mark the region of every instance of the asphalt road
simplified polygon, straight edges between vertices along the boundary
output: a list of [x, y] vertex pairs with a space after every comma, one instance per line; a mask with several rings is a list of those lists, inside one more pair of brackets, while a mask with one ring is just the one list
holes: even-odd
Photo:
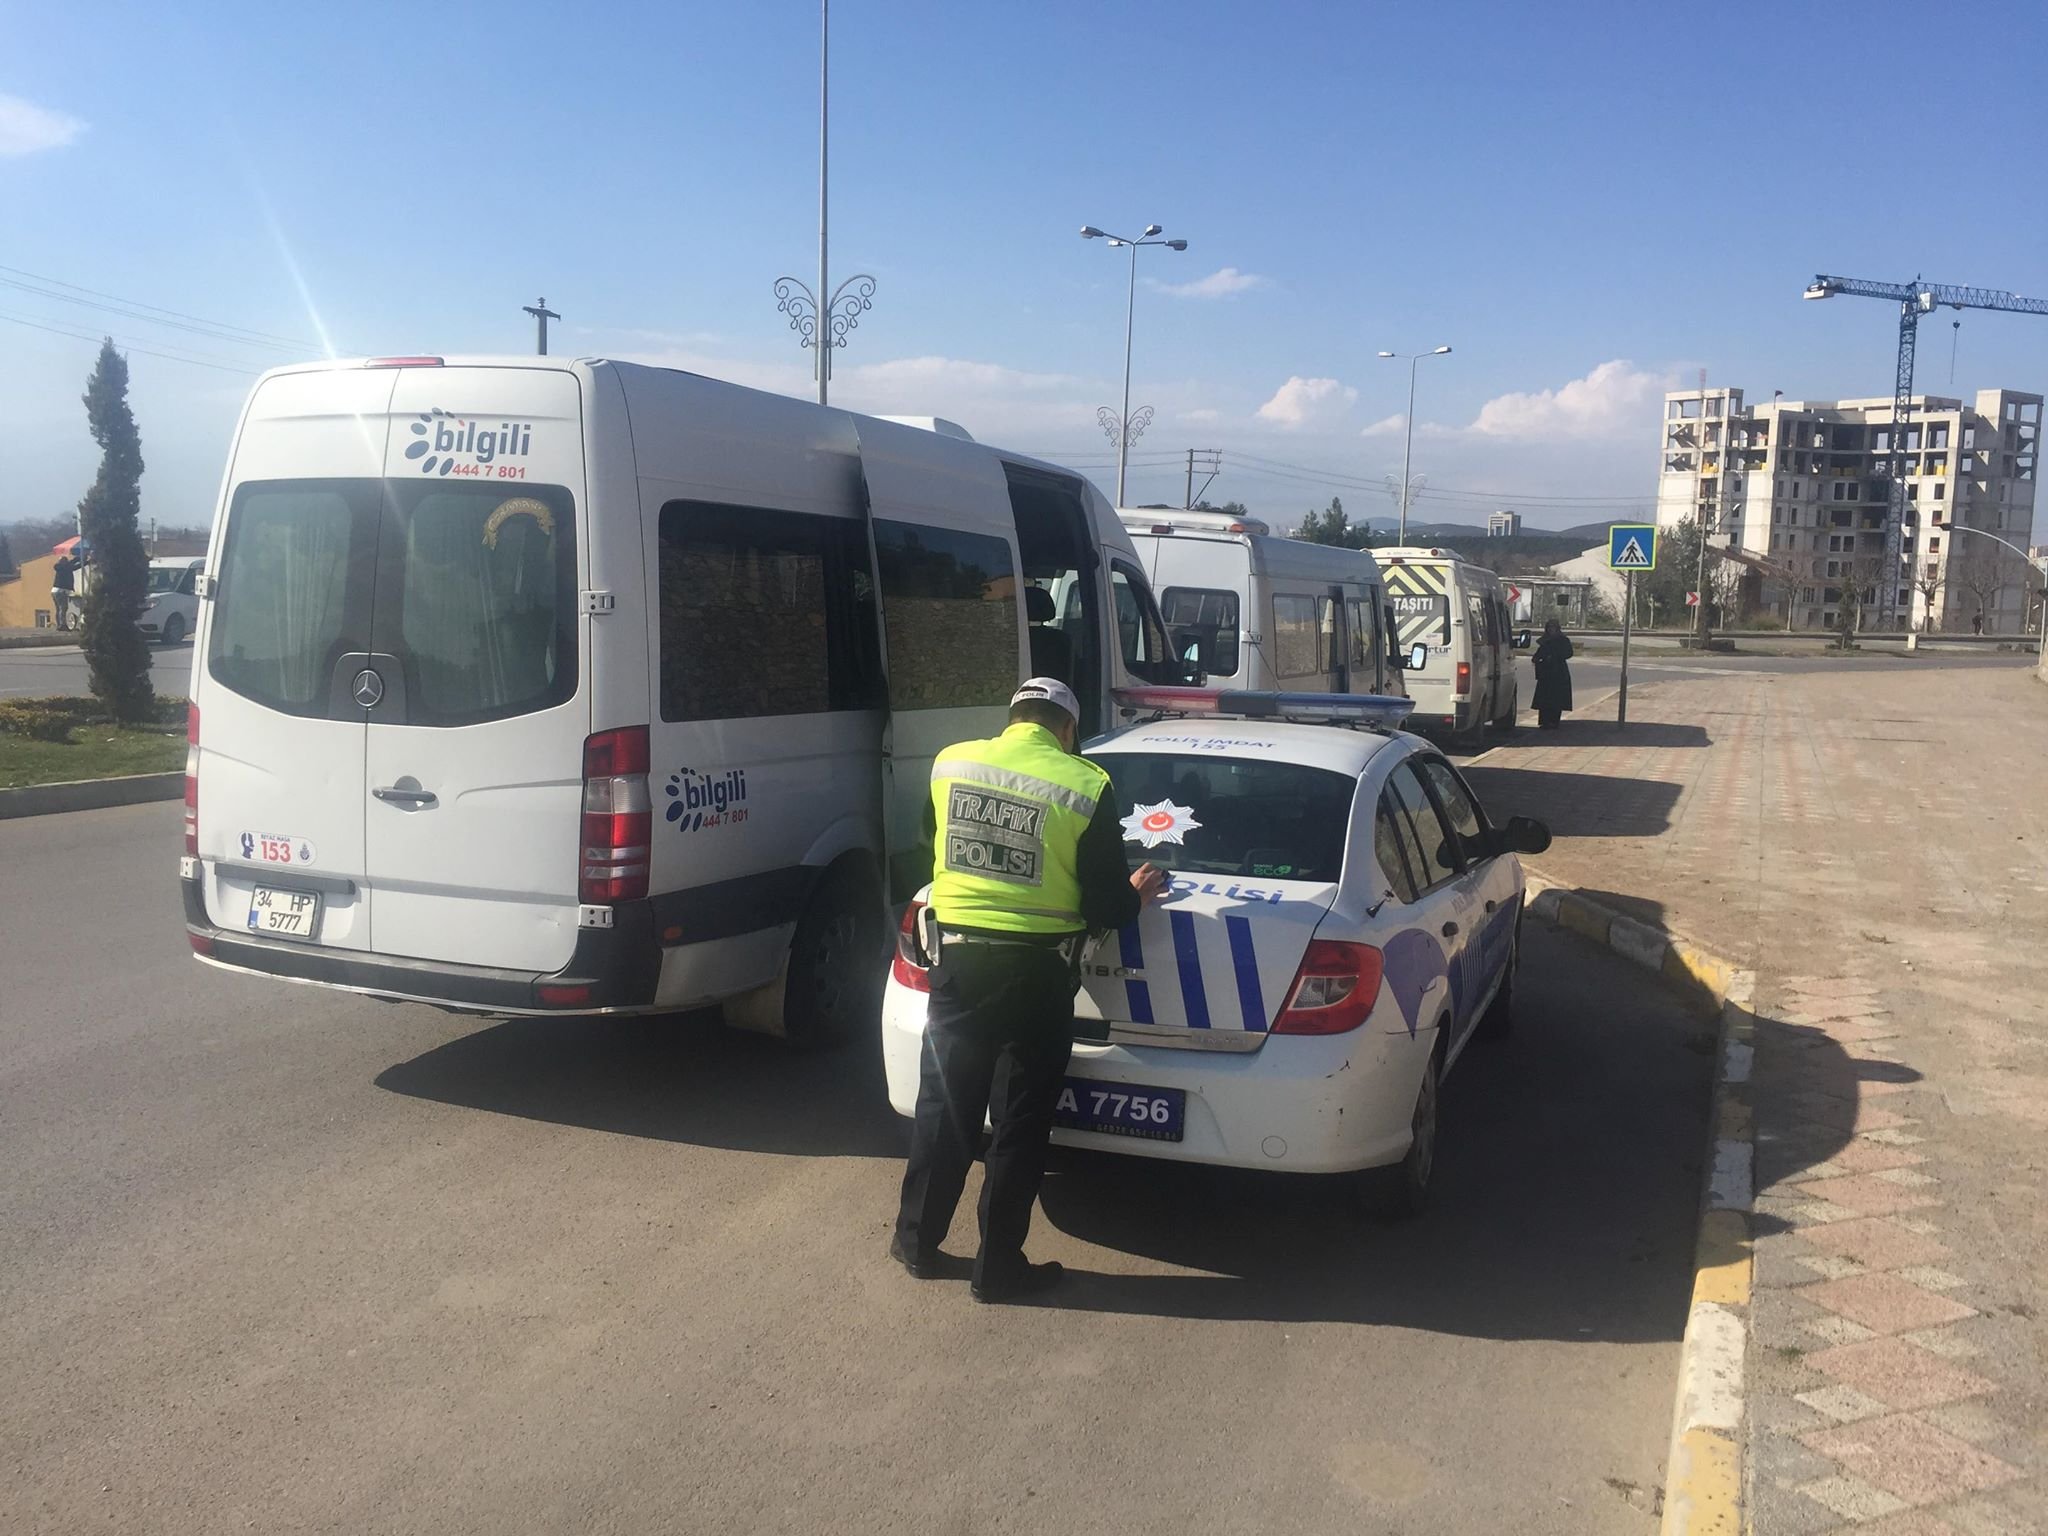
[[[89, 691], [89, 671], [83, 655], [76, 646], [0, 648], [0, 697], [22, 696], [83, 695]], [[189, 642], [172, 647], [151, 646], [153, 683], [160, 694], [187, 697], [194, 649]]]
[[[1517, 1037], [1473, 1048], [1447, 1082], [1437, 1207], [1413, 1225], [1359, 1223], [1329, 1184], [1068, 1155], [1049, 1179], [1031, 1250], [1077, 1271], [1045, 1306], [980, 1308], [959, 1281], [914, 1282], [882, 1256], [906, 1135], [886, 1103], [873, 1050], [804, 1059], [699, 1022], [479, 1021], [207, 970], [187, 957], [175, 899], [174, 804], [1, 822], [0, 1023], [0, 1530], [117, 1532], [902, 1531], [1649, 1533], [1670, 1418], [1703, 1140], [1711, 1030], [1613, 957], [1531, 923]], [[972, 1186], [949, 1249], [971, 1243]]]

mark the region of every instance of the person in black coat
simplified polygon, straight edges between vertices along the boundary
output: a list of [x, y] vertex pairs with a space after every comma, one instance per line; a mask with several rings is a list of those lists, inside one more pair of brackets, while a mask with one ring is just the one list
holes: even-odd
[[1572, 642], [1563, 632], [1559, 621], [1554, 618], [1548, 621], [1534, 651], [1532, 659], [1536, 682], [1532, 703], [1538, 715], [1539, 729], [1554, 729], [1559, 726], [1561, 714], [1573, 708], [1572, 686], [1568, 663], [1573, 654]]

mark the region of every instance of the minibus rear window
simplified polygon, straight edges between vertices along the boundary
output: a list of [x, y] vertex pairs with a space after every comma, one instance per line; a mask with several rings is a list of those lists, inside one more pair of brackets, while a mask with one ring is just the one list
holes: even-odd
[[230, 505], [208, 649], [210, 677], [238, 694], [283, 713], [312, 717], [352, 714], [349, 679], [374, 654], [393, 658], [404, 679], [368, 718], [377, 725], [465, 725], [531, 712], [566, 700], [577, 691], [574, 504], [564, 488], [358, 479], [245, 482]]
[[567, 491], [550, 486], [395, 482], [380, 552], [373, 650], [398, 654], [407, 674], [406, 724], [459, 726], [536, 711], [569, 699], [576, 691], [576, 573], [573, 506]]
[[376, 481], [313, 480], [246, 483], [239, 488], [230, 509], [208, 652], [211, 677], [232, 691], [283, 713], [314, 716], [327, 715], [333, 670], [342, 653], [366, 648], [379, 499]]

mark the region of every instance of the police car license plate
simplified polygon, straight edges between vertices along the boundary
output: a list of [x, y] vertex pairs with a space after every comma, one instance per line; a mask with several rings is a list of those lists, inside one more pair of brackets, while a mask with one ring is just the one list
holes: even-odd
[[247, 922], [249, 930], [268, 936], [310, 940], [315, 934], [321, 899], [317, 893], [258, 885], [253, 888]]
[[1183, 1140], [1186, 1091], [1070, 1078], [1064, 1081], [1056, 1107], [1055, 1123], [1058, 1128], [1170, 1142]]

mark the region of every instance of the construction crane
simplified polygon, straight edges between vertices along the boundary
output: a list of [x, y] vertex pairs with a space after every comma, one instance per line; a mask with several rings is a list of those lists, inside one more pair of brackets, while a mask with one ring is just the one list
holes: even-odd
[[1941, 306], [2048, 315], [2048, 300], [2029, 299], [2007, 291], [1929, 283], [1917, 278], [1905, 283], [1862, 280], [1820, 274], [1805, 289], [1803, 298], [1815, 301], [1841, 295], [1886, 299], [1900, 304], [1900, 315], [1894, 410], [1891, 429], [1889, 498], [1885, 532], [1885, 579], [1880, 589], [1880, 628], [1895, 628], [1902, 535], [1907, 509], [1907, 424], [1910, 417], [1918, 320]]

